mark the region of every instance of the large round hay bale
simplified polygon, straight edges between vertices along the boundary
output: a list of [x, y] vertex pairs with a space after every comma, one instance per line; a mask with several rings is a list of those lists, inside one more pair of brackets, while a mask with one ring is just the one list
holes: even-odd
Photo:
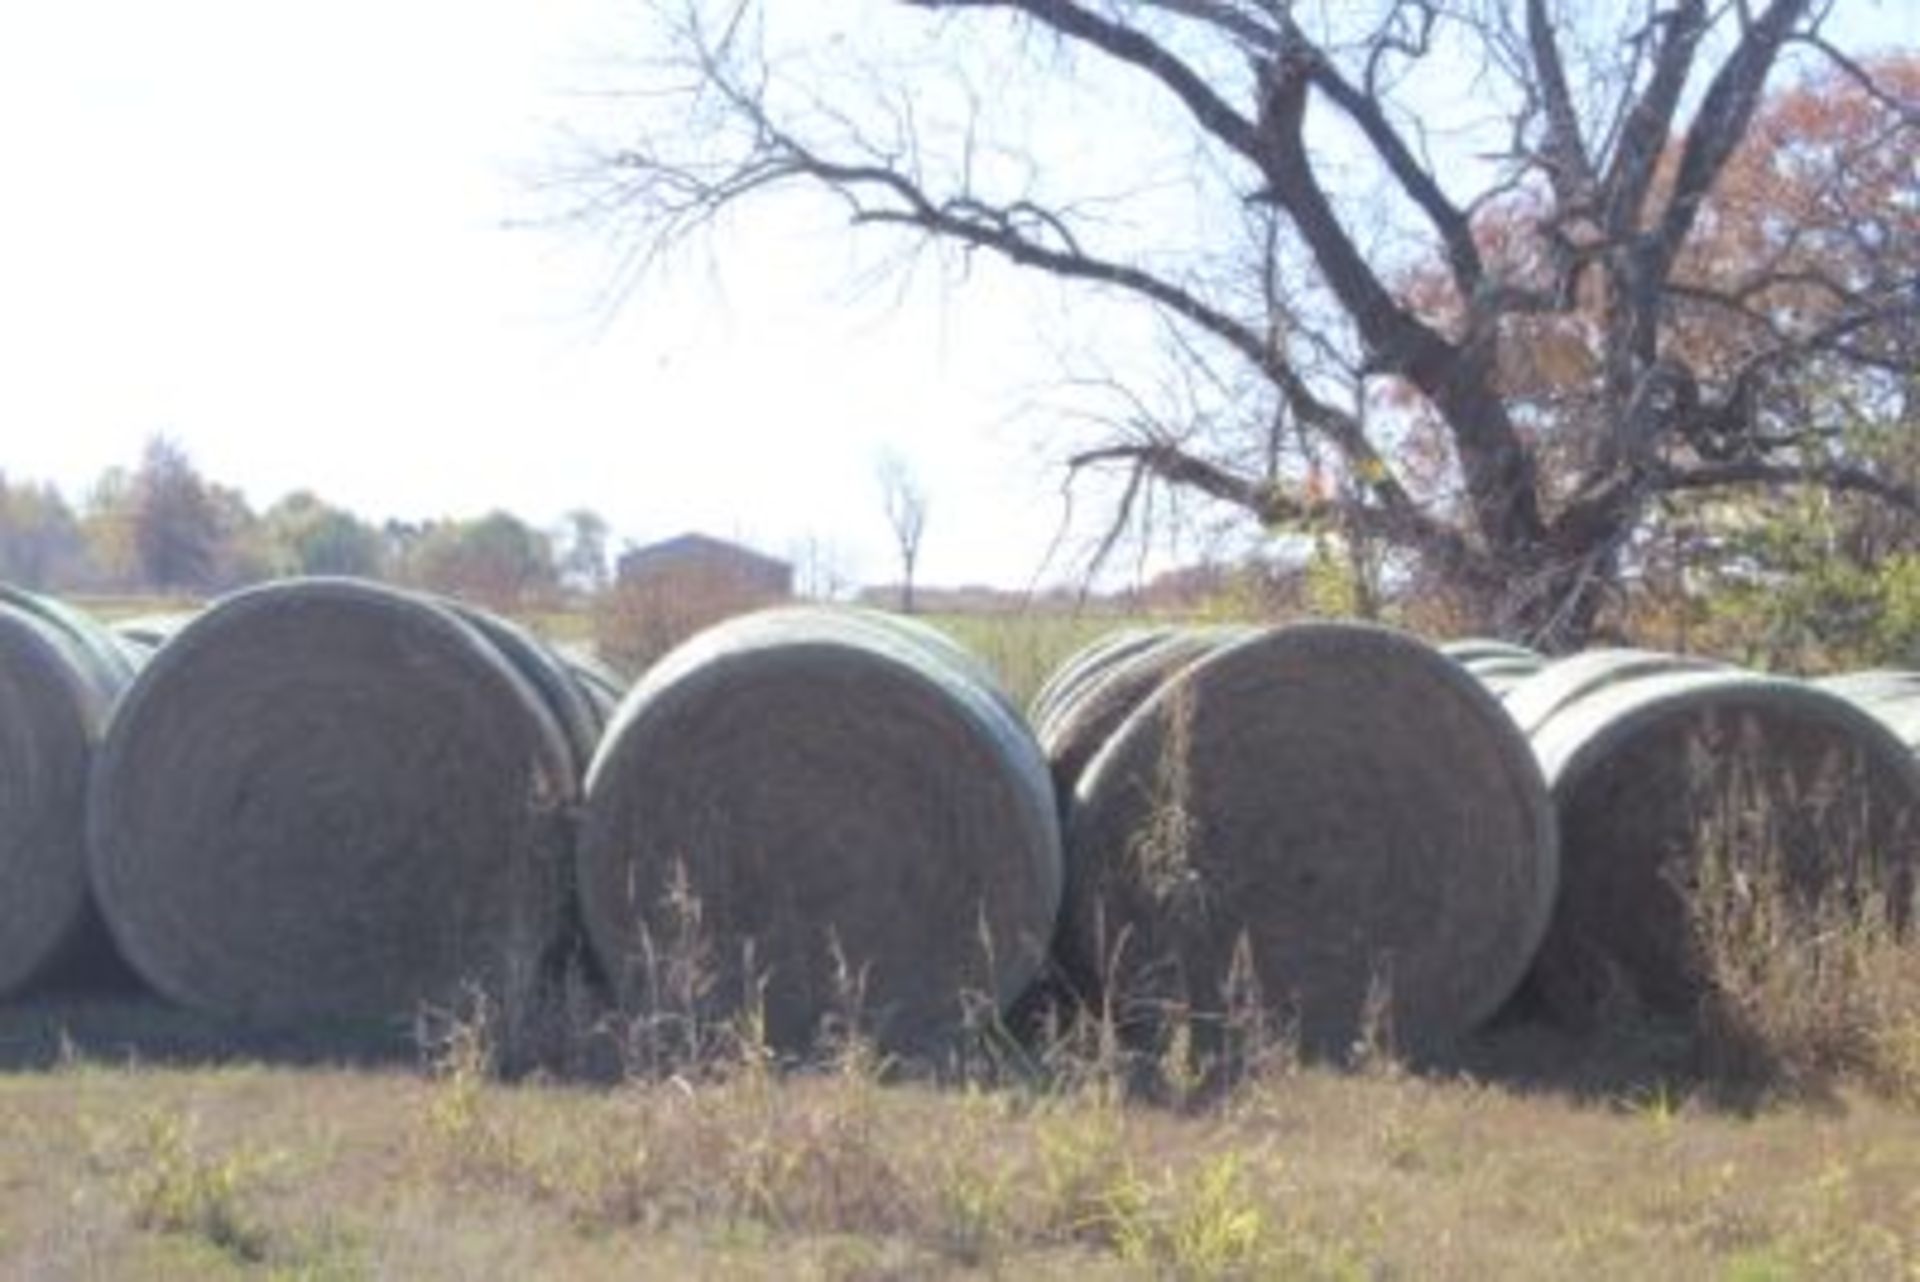
[[69, 654], [84, 667], [90, 680], [104, 688], [118, 689], [131, 679], [140, 662], [140, 653], [121, 644], [114, 634], [83, 612], [57, 599], [0, 584], [0, 603], [37, 618], [64, 637]]
[[1734, 671], [1728, 665], [1706, 658], [1627, 648], [1605, 648], [1570, 655], [1545, 665], [1533, 676], [1508, 691], [1503, 702], [1524, 733], [1531, 736], [1560, 713], [1616, 685], [1675, 674]]
[[1064, 686], [1047, 714], [1034, 723], [1036, 736], [1048, 760], [1057, 792], [1063, 800], [1070, 797], [1084, 767], [1125, 719], [1175, 673], [1222, 645], [1249, 634], [1248, 628], [1171, 628], [1139, 645], [1111, 651], [1100, 664], [1086, 668], [1070, 685]]
[[480, 632], [533, 688], [562, 729], [572, 751], [576, 778], [584, 776], [607, 720], [599, 704], [571, 664], [547, 644], [517, 624], [485, 610], [456, 601], [439, 598], [438, 602]]
[[421, 1002], [448, 1000], [469, 982], [495, 989], [524, 980], [561, 933], [568, 881], [569, 818], [579, 787], [566, 734], [542, 695], [480, 629], [429, 599], [358, 581], [311, 579], [252, 589], [219, 601], [160, 648], [124, 700], [98, 759], [90, 802], [93, 870], [102, 907], [128, 959], [164, 995], [211, 1012], [275, 1019], [315, 1016], [374, 1017], [410, 1014]]
[[1598, 652], [1554, 663], [1506, 700], [1529, 734], [1555, 799], [1562, 830], [1562, 890], [1535, 968], [1535, 989], [1562, 1018], [1585, 1024], [1611, 1008], [1691, 1018], [1706, 995], [1708, 956], [1702, 926], [1735, 898], [1772, 886], [1787, 892], [1786, 903], [1815, 903], [1837, 892], [1848, 903], [1911, 901], [1920, 777], [1910, 754], [1885, 728], [1845, 700], [1801, 682], [1637, 652]]
[[1124, 628], [1108, 632], [1070, 654], [1051, 671], [1029, 702], [1027, 716], [1030, 723], [1037, 728], [1044, 723], [1058, 703], [1072, 696], [1084, 682], [1095, 677], [1108, 666], [1156, 643], [1178, 630], [1171, 625]]
[[602, 729], [613, 715], [629, 684], [613, 667], [602, 661], [591, 646], [573, 643], [555, 646], [556, 654], [569, 671], [578, 687], [593, 704]]
[[[883, 1045], [900, 1050], [934, 1049], [961, 1026], [972, 1002], [1004, 1008], [1030, 983], [1045, 957], [1060, 896], [1059, 838], [1043, 762], [1026, 728], [976, 668], [911, 624], [862, 611], [786, 609], [738, 618], [701, 634], [659, 662], [625, 698], [590, 772], [580, 849], [582, 909], [591, 945], [630, 1007], [650, 1008], [670, 953], [695, 953], [712, 971], [708, 1013], [731, 1014], [760, 1003], [768, 1037], [783, 1050], [808, 1047], [830, 1018], [858, 1013]], [[858, 977], [858, 1011], [848, 1009], [847, 975]]]
[[111, 948], [99, 923], [88, 885], [85, 840], [86, 791], [92, 757], [127, 678], [117, 665], [98, 660], [112, 644], [95, 634], [90, 645], [77, 637], [99, 630], [80, 616], [12, 590], [0, 604], [0, 998], [42, 981], [111, 970]]
[[1525, 742], [1493, 699], [1456, 664], [1410, 636], [1360, 624], [1316, 623], [1266, 630], [1220, 646], [1167, 681], [1121, 725], [1080, 775], [1068, 830], [1067, 969], [1124, 1018], [1152, 1018], [1166, 1004], [1214, 1015], [1249, 1001], [1293, 1024], [1304, 1048], [1342, 1054], [1372, 1027], [1416, 1054], [1448, 1044], [1477, 1026], [1507, 998], [1524, 972], [1545, 923], [1555, 883], [1554, 827], [1543, 781]]

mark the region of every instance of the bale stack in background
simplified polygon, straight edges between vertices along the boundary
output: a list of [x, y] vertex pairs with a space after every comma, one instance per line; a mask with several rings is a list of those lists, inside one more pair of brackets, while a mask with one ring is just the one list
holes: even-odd
[[1508, 692], [1504, 705], [1533, 744], [1556, 801], [1562, 832], [1562, 891], [1535, 970], [1536, 988], [1558, 1015], [1585, 1023], [1611, 1005], [1690, 1018], [1704, 994], [1699, 916], [1776, 883], [1809, 906], [1837, 893], [1845, 903], [1910, 903], [1915, 865], [1920, 779], [1909, 751], [1885, 727], [1837, 695], [1800, 681], [1766, 677], [1695, 659], [1637, 651], [1592, 651], [1555, 662]]
[[1498, 703], [1456, 664], [1410, 636], [1358, 624], [1305, 624], [1214, 640], [1195, 661], [1179, 666], [1114, 730], [1077, 777], [1068, 820], [1069, 892], [1061, 938], [1063, 967], [1076, 984], [1122, 1011], [1152, 1013], [1165, 1004], [1221, 1015], [1249, 995], [1294, 1026], [1303, 1045], [1317, 1052], [1344, 1053], [1371, 1030], [1416, 1053], [1443, 1046], [1470, 1032], [1505, 1001], [1527, 968], [1551, 908], [1556, 864], [1552, 814], [1538, 765]]
[[523, 981], [562, 936], [569, 886], [570, 820], [577, 803], [585, 699], [567, 688], [558, 664], [518, 630], [421, 596], [358, 581], [309, 579], [238, 592], [201, 613], [158, 649], [123, 701], [97, 761], [90, 805], [93, 874], [102, 908], [127, 958], [160, 993], [206, 1011], [276, 1020], [312, 1016], [374, 1017], [411, 1014], [422, 1001], [445, 1001], [470, 982], [496, 989]]
[[590, 772], [580, 852], [582, 910], [591, 944], [630, 1007], [655, 1004], [664, 967], [690, 961], [711, 968], [707, 1005], [717, 1015], [761, 1007], [769, 1040], [785, 1050], [807, 1046], [835, 1015], [856, 1016], [889, 1049], [935, 1048], [964, 1025], [970, 1001], [1003, 1009], [1024, 991], [1043, 963], [1060, 899], [1060, 842], [1044, 762], [1024, 725], [974, 660], [920, 626], [861, 611], [786, 609], [744, 617], [707, 631], [663, 659], [625, 698]]
[[114, 707], [134, 675], [133, 661], [103, 628], [55, 601], [0, 587], [0, 997], [17, 993], [40, 981], [100, 974], [112, 968], [111, 948], [100, 925], [88, 885], [85, 840], [86, 791], [91, 762]]

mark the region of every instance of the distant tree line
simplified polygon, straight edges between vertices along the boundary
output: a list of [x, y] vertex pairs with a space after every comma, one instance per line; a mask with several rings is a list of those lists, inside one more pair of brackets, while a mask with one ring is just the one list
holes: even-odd
[[74, 505], [52, 484], [0, 477], [0, 580], [47, 591], [205, 595], [276, 577], [312, 575], [361, 575], [439, 591], [509, 611], [534, 608], [604, 586], [608, 578], [608, 524], [591, 510], [572, 511], [556, 531], [541, 530], [503, 509], [476, 518], [375, 522], [301, 489], [256, 512], [239, 491], [204, 477], [178, 442], [160, 435], [148, 440], [137, 467], [109, 468]]

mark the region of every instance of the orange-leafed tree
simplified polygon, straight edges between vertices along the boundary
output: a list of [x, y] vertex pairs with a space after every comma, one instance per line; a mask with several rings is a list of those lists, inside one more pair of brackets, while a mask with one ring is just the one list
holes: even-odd
[[1150, 371], [1131, 358], [1109, 379], [1118, 411], [1069, 458], [1075, 476], [1114, 471], [1121, 520], [1158, 492], [1205, 495], [1267, 530], [1341, 530], [1445, 587], [1478, 625], [1553, 647], [1585, 640], [1631, 567], [1635, 540], [1670, 496], [1792, 485], [1914, 509], [1913, 488], [1848, 450], [1834, 428], [1850, 399], [1900, 396], [1920, 304], [1912, 279], [1916, 103], [1910, 60], [1871, 60], [1836, 43], [1838, 2], [1659, 0], [1596, 7], [1567, 0], [1394, 0], [1314, 7], [1264, 0], [931, 0], [848, 4], [822, 27], [765, 0], [658, 0], [663, 45], [640, 62], [657, 79], [615, 102], [643, 104], [599, 157], [591, 203], [652, 253], [781, 188], [832, 196], [861, 231], [954, 250], [961, 265], [992, 257], [1150, 312], [1162, 322], [1170, 366]]
[[[1704, 201], [1667, 287], [1658, 390], [1677, 429], [1653, 451], [1648, 487], [1659, 497], [1635, 531], [1642, 570], [1661, 556], [1710, 555], [1716, 511], [1747, 529], [1770, 502], [1803, 521], [1805, 490], [1838, 491], [1820, 510], [1838, 517], [1861, 561], [1920, 541], [1920, 518], [1912, 503], [1920, 446], [1920, 349], [1914, 294], [1920, 286], [1920, 137], [1910, 104], [1920, 103], [1920, 56], [1908, 54], [1818, 70], [1770, 96]], [[1500, 386], [1540, 462], [1543, 492], [1554, 505], [1576, 502], [1613, 443], [1614, 406], [1607, 393], [1609, 282], [1596, 272], [1580, 285], [1573, 306], [1514, 317], [1501, 351]], [[1546, 279], [1556, 252], [1548, 202], [1538, 192], [1520, 192], [1489, 205], [1474, 221], [1479, 252], [1512, 279]], [[1404, 454], [1409, 485], [1427, 501], [1443, 503], [1456, 465], [1446, 424], [1412, 388], [1400, 387], [1388, 399], [1409, 418]], [[1444, 263], [1413, 266], [1396, 284], [1407, 306], [1449, 334], [1460, 332], [1468, 312]], [[1684, 146], [1675, 139], [1655, 176], [1656, 192], [1669, 200]]]

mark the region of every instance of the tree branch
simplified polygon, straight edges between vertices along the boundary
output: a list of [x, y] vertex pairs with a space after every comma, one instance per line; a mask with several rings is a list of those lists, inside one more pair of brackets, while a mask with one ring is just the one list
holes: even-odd
[[1161, 44], [1136, 29], [1094, 13], [1068, 0], [905, 0], [910, 6], [933, 9], [990, 8], [1008, 9], [1024, 13], [1065, 35], [1090, 45], [1127, 64], [1149, 72], [1176, 95], [1208, 133], [1241, 155], [1258, 162], [1258, 147], [1253, 123], [1238, 113], [1208, 85], [1205, 79]]
[[1596, 178], [1572, 98], [1557, 41], [1543, 0], [1527, 0], [1526, 11], [1528, 45], [1544, 102], [1547, 126], [1544, 146], [1548, 177], [1559, 203], [1565, 212], [1586, 205], [1593, 199]]
[[1805, 12], [1810, 0], [1777, 0], [1745, 28], [1738, 45], [1714, 76], [1685, 139], [1671, 196], [1648, 250], [1651, 262], [1647, 274], [1664, 282], [1673, 261], [1690, 232], [1702, 203], [1744, 135], [1781, 47]]
[[1857, 466], [1839, 463], [1813, 462], [1798, 464], [1753, 459], [1701, 464], [1690, 467], [1658, 470], [1650, 478], [1655, 489], [1667, 493], [1760, 485], [1806, 487], [1865, 494], [1914, 514], [1920, 514], [1920, 494], [1913, 487], [1884, 478]]

